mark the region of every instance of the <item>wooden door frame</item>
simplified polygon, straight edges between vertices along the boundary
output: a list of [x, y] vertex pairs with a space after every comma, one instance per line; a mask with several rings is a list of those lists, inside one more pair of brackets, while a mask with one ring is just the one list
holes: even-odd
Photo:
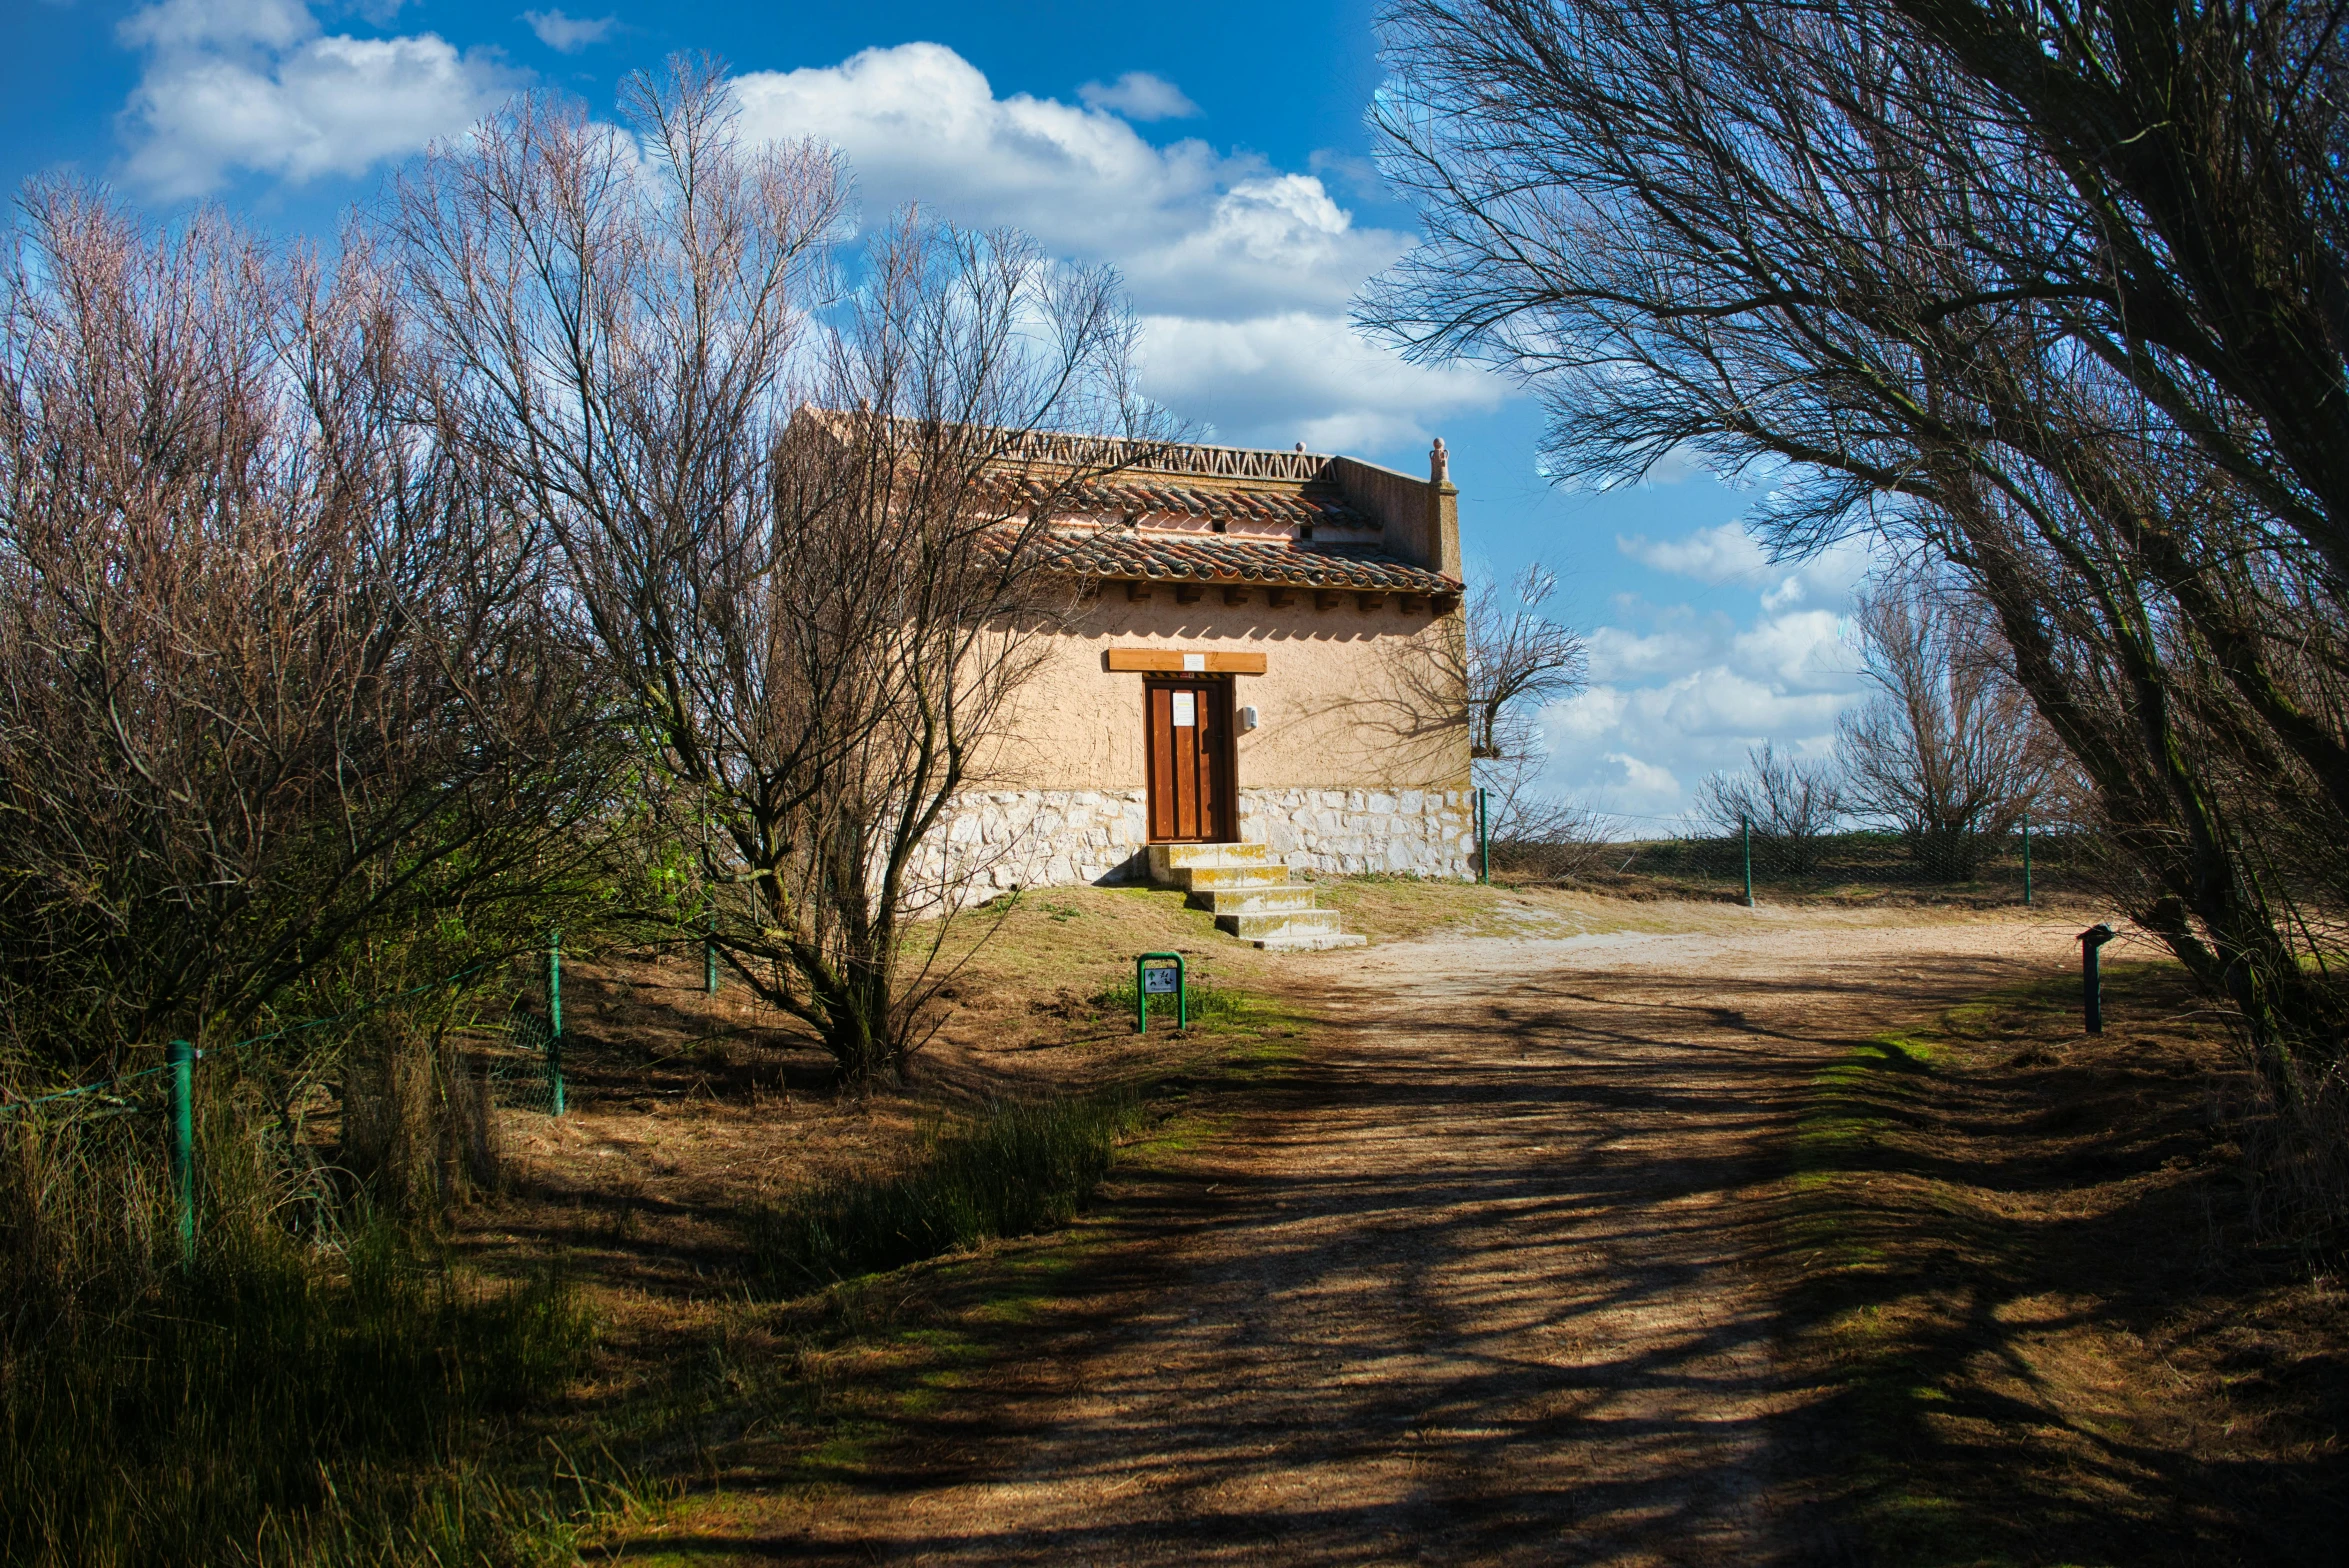
[[[1170, 673], [1147, 676], [1141, 684], [1141, 702], [1145, 751], [1145, 832], [1147, 843], [1236, 842], [1239, 834], [1234, 693], [1237, 685], [1231, 676], [1196, 672]], [[1154, 690], [1164, 687], [1203, 688], [1218, 715], [1212, 770], [1217, 786], [1211, 814], [1214, 819], [1210, 836], [1199, 840], [1161, 839], [1154, 836], [1155, 800], [1158, 774], [1151, 697]]]

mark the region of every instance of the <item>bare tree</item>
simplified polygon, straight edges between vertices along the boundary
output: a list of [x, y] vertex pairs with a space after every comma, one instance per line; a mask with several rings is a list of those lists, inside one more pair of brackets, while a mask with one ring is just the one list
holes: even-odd
[[1465, 599], [1458, 669], [1441, 672], [1449, 687], [1466, 692], [1471, 760], [1477, 780], [1500, 797], [1492, 825], [1495, 836], [1514, 830], [1520, 801], [1546, 760], [1538, 714], [1548, 703], [1580, 689], [1587, 660], [1583, 638], [1545, 613], [1558, 590], [1554, 571], [1536, 561], [1506, 583], [1486, 576], [1471, 583]]
[[1893, 573], [1860, 597], [1855, 613], [1864, 671], [1875, 693], [1840, 723], [1840, 745], [1855, 808], [1901, 831], [1915, 856], [1940, 874], [1966, 879], [2035, 803], [2049, 775], [2053, 746], [2024, 693], [2005, 671], [2003, 644], [1982, 605], [1914, 571]]
[[1725, 836], [1750, 830], [1762, 838], [1780, 865], [1799, 875], [1817, 870], [1825, 839], [1834, 832], [1844, 813], [1844, 783], [1836, 767], [1779, 755], [1770, 742], [1748, 750], [1748, 771], [1742, 774], [1715, 773], [1699, 783], [1696, 807], [1701, 818]]
[[0, 300], [0, 808], [8, 823], [0, 915], [0, 997], [16, 1069], [80, 1076], [180, 1035], [201, 1040], [236, 1031], [297, 994], [314, 1004], [348, 984], [429, 978], [499, 947], [593, 847], [608, 759], [596, 752], [594, 695], [549, 647], [540, 543], [408, 410], [416, 366], [396, 292], [361, 243], [331, 269], [302, 254], [281, 263], [207, 212], [175, 236], [154, 235], [82, 189], [47, 184], [28, 192]]
[[[1799, 553], [1854, 529], [1881, 529], [1941, 560], [1993, 616], [2019, 686], [2094, 787], [2101, 829], [2135, 870], [2118, 892], [2206, 986], [2235, 1000], [2279, 1085], [2296, 1049], [2336, 1058], [2349, 1005], [2318, 962], [2349, 883], [2349, 750], [2344, 750], [2342, 591], [2322, 506], [2334, 446], [2308, 438], [2314, 406], [2276, 390], [2321, 357], [2338, 380], [2338, 345], [2302, 334], [2260, 367], [2242, 364], [2243, 347], [2306, 308], [2304, 293], [2339, 270], [2321, 239], [2338, 210], [2336, 162], [2308, 154], [2337, 110], [2328, 106], [2254, 147], [2265, 114], [2338, 75], [2339, 29], [2287, 6], [2274, 32], [2227, 42], [2240, 17], [2191, 22], [2192, 48], [2115, 96], [2086, 78], [2172, 56], [2106, 49], [2114, 26], [2177, 39], [2177, 25], [2121, 10], [2080, 18], [2042, 68], [2038, 13], [1939, 7], [1926, 32], [1867, 0], [1821, 5], [1409, 0], [1389, 14], [1398, 85], [1380, 111], [1396, 175], [1421, 193], [1430, 238], [1366, 304], [1367, 318], [1424, 354], [1472, 353], [1506, 364], [1544, 388], [1559, 471], [1622, 477], [1691, 447], [1726, 468], [1767, 466], [1773, 483], [1761, 520], [1778, 550]], [[2266, 257], [2233, 280], [2212, 277], [2220, 232]], [[1944, 41], [1967, 18], [2007, 32], [1987, 51]], [[2189, 143], [2229, 163], [2225, 181], [2200, 183]], [[2162, 214], [2113, 194], [2140, 177]], [[2183, 91], [2195, 123], [2166, 119]]]
[[1109, 275], [1056, 268], [1017, 235], [972, 235], [907, 217], [881, 230], [860, 257], [859, 286], [843, 293], [829, 270], [844, 203], [838, 164], [822, 147], [746, 145], [725, 79], [708, 61], [680, 61], [629, 86], [630, 141], [568, 106], [526, 99], [462, 143], [437, 149], [401, 188], [396, 225], [454, 375], [444, 395], [474, 452], [501, 471], [557, 540], [571, 585], [580, 647], [626, 693], [656, 775], [652, 817], [676, 849], [676, 919], [711, 926], [719, 950], [760, 996], [811, 1025], [850, 1076], [898, 1073], [927, 1026], [939, 945], [968, 869], [933, 851], [932, 837], [960, 791], [982, 775], [994, 724], [1068, 595], [1049, 522], [1060, 495], [1131, 452], [1112, 443], [1038, 443], [1035, 432], [1073, 428], [1139, 436], [1149, 415], [1129, 389], [1132, 326]]

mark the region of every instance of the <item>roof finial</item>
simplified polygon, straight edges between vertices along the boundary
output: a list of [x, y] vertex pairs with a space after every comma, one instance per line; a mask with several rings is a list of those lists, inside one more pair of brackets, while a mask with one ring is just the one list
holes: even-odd
[[1434, 439], [1430, 455], [1430, 467], [1431, 483], [1438, 485], [1448, 483], [1448, 454], [1444, 440], [1439, 436]]
[[1302, 441], [1295, 442], [1294, 450], [1298, 453], [1303, 453], [1307, 450], [1306, 443]]

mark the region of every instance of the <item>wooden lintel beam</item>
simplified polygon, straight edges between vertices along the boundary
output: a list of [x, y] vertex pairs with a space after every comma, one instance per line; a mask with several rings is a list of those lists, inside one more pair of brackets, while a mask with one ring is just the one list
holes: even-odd
[[1113, 648], [1104, 651], [1105, 667], [1111, 672], [1172, 673], [1265, 674], [1268, 656], [1260, 652], [1191, 651], [1163, 648]]
[[1420, 614], [1426, 609], [1427, 603], [1426, 596], [1412, 593], [1404, 593], [1399, 596], [1399, 607], [1406, 614]]
[[1297, 595], [1293, 589], [1285, 588], [1269, 588], [1267, 592], [1267, 601], [1272, 608], [1287, 608], [1295, 602]]
[[1180, 604], [1192, 604], [1197, 602], [1203, 597], [1204, 591], [1203, 587], [1196, 583], [1177, 583], [1175, 593], [1176, 601]]
[[1383, 592], [1366, 592], [1358, 592], [1356, 596], [1358, 608], [1364, 612], [1373, 612], [1379, 610], [1384, 604], [1386, 596]]
[[1129, 580], [1125, 583], [1126, 598], [1130, 602], [1148, 601], [1153, 595], [1151, 584], [1147, 581]]
[[1240, 586], [1225, 586], [1222, 590], [1223, 602], [1227, 605], [1238, 605], [1247, 603], [1250, 595], [1250, 589]]
[[1335, 608], [1342, 602], [1344, 595], [1340, 590], [1316, 590], [1314, 596], [1316, 609], [1324, 611]]
[[1459, 595], [1446, 593], [1434, 595], [1431, 600], [1431, 607], [1436, 615], [1449, 615], [1460, 603]]

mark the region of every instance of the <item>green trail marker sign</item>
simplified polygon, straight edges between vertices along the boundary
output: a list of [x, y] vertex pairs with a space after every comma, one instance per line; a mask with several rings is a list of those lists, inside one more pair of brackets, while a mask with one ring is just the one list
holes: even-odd
[[1185, 984], [1185, 962], [1181, 954], [1169, 952], [1139, 954], [1136, 959], [1136, 1033], [1146, 1032], [1149, 997], [1172, 995], [1176, 1003], [1178, 1031], [1187, 1029], [1187, 988]]

